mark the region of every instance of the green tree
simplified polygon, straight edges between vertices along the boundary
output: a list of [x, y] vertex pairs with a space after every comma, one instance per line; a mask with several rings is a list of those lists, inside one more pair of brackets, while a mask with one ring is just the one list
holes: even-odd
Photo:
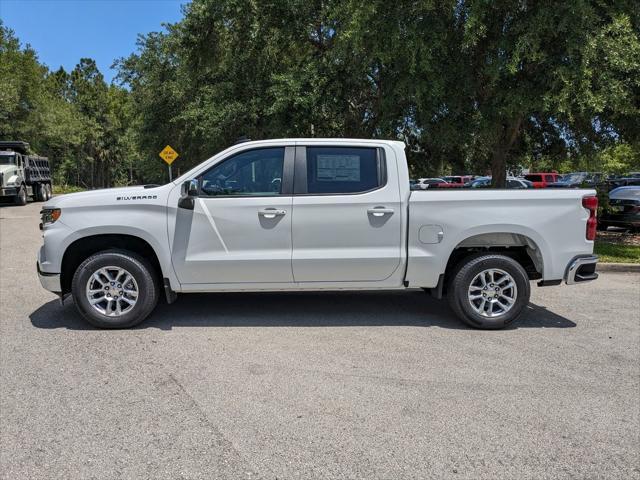
[[168, 142], [181, 153], [176, 168], [184, 171], [244, 135], [254, 138], [305, 136], [397, 138], [405, 141], [412, 175], [492, 172], [495, 185], [504, 185], [507, 170], [521, 167], [621, 171], [636, 164], [640, 133], [640, 45], [637, 10], [633, 2], [589, 0], [570, 2], [503, 0], [384, 1], [380, 0], [294, 0], [266, 2], [235, 0], [195, 0], [183, 7], [184, 19], [139, 39], [137, 53], [117, 61], [119, 81], [128, 88], [106, 84], [93, 59], [81, 59], [72, 72], [48, 72], [28, 46], [23, 48], [10, 30], [0, 24], [0, 136], [27, 139], [38, 152], [53, 157], [57, 181], [93, 188], [140, 181], [160, 182], [167, 172], [157, 154]]
[[90, 59], [82, 59], [70, 74], [62, 69], [51, 72], [38, 61], [36, 53], [28, 46], [23, 48], [12, 32], [0, 23], [0, 137], [6, 139], [18, 139], [28, 141], [35, 152], [49, 157], [53, 170], [55, 183], [70, 184], [89, 188], [104, 187], [131, 182], [136, 179], [135, 164], [140, 158], [137, 148], [137, 143], [129, 92], [121, 87], [106, 84], [94, 61]]
[[503, 185], [507, 169], [516, 165], [531, 166], [547, 157], [556, 165], [594, 156], [609, 145], [638, 141], [638, 20], [631, 1], [606, 4], [590, 0], [570, 3], [509, 1], [453, 0], [441, 2], [331, 1], [246, 2], [235, 0], [197, 0], [184, 7], [184, 19], [164, 32], [141, 37], [139, 53], [120, 61], [120, 79], [130, 85], [140, 127], [139, 138], [144, 154], [154, 157], [169, 140], [182, 152], [182, 165], [189, 166], [244, 134], [257, 138], [285, 136], [350, 136], [400, 138], [406, 140], [412, 171], [417, 173], [474, 172], [492, 171], [496, 185]]

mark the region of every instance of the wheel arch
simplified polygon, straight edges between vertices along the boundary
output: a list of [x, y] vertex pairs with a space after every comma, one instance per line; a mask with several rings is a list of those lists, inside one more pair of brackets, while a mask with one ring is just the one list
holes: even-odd
[[510, 228], [511, 226], [488, 225], [462, 232], [453, 243], [453, 247], [443, 261], [441, 273], [437, 284], [431, 291], [439, 298], [446, 294], [447, 286], [452, 274], [460, 263], [469, 256], [490, 253], [494, 253], [504, 255], [514, 259], [525, 269], [530, 280], [540, 279], [544, 278], [546, 251], [547, 246], [543, 239], [533, 231], [529, 232], [526, 228]]
[[153, 273], [159, 281], [159, 285], [163, 285], [163, 271], [157, 253], [151, 244], [143, 238], [134, 235], [117, 233], [119, 234], [97, 234], [85, 236], [75, 240], [67, 246], [63, 255], [61, 263], [61, 286], [63, 295], [71, 291], [71, 281], [76, 270], [81, 263], [90, 256], [98, 252], [115, 249], [129, 251], [137, 254], [148, 260], [154, 269]]
[[524, 267], [531, 279], [542, 278], [544, 271], [544, 254], [537, 241], [526, 234], [512, 231], [493, 231], [473, 234], [459, 241], [450, 253], [445, 270], [445, 275], [467, 256], [478, 253], [499, 253], [513, 258]]

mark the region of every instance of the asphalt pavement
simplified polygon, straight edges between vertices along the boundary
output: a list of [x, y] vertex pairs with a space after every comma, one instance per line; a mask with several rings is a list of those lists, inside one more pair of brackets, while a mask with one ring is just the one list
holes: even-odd
[[395, 479], [405, 478], [488, 479], [640, 478], [640, 274], [607, 272], [589, 285], [533, 288], [532, 301], [519, 325], [504, 331], [476, 331], [463, 326], [444, 304], [419, 291], [360, 293], [183, 294], [173, 305], [161, 304], [147, 322], [134, 330], [106, 331], [92, 329], [79, 317], [70, 298], [61, 306], [56, 297], [41, 288], [35, 270], [35, 257], [41, 241], [38, 223], [39, 204], [0, 207], [0, 474], [2, 479], [113, 479], [126, 478], [201, 479], [220, 478], [312, 479], [317, 478]]

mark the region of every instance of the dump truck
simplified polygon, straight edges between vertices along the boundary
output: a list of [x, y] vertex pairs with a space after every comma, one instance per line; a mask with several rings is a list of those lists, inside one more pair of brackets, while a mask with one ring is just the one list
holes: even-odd
[[0, 141], [0, 196], [4, 199], [10, 199], [17, 205], [26, 205], [29, 196], [35, 201], [48, 201], [52, 196], [52, 185], [50, 165], [48, 158], [29, 154], [30, 148], [28, 142], [18, 141]]

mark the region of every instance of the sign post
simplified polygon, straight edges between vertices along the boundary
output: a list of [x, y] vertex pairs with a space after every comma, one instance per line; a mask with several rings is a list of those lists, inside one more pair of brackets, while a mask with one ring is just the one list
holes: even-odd
[[171, 165], [176, 159], [180, 155], [168, 144], [158, 155], [168, 164], [169, 179], [170, 183], [172, 180], [172, 169]]

